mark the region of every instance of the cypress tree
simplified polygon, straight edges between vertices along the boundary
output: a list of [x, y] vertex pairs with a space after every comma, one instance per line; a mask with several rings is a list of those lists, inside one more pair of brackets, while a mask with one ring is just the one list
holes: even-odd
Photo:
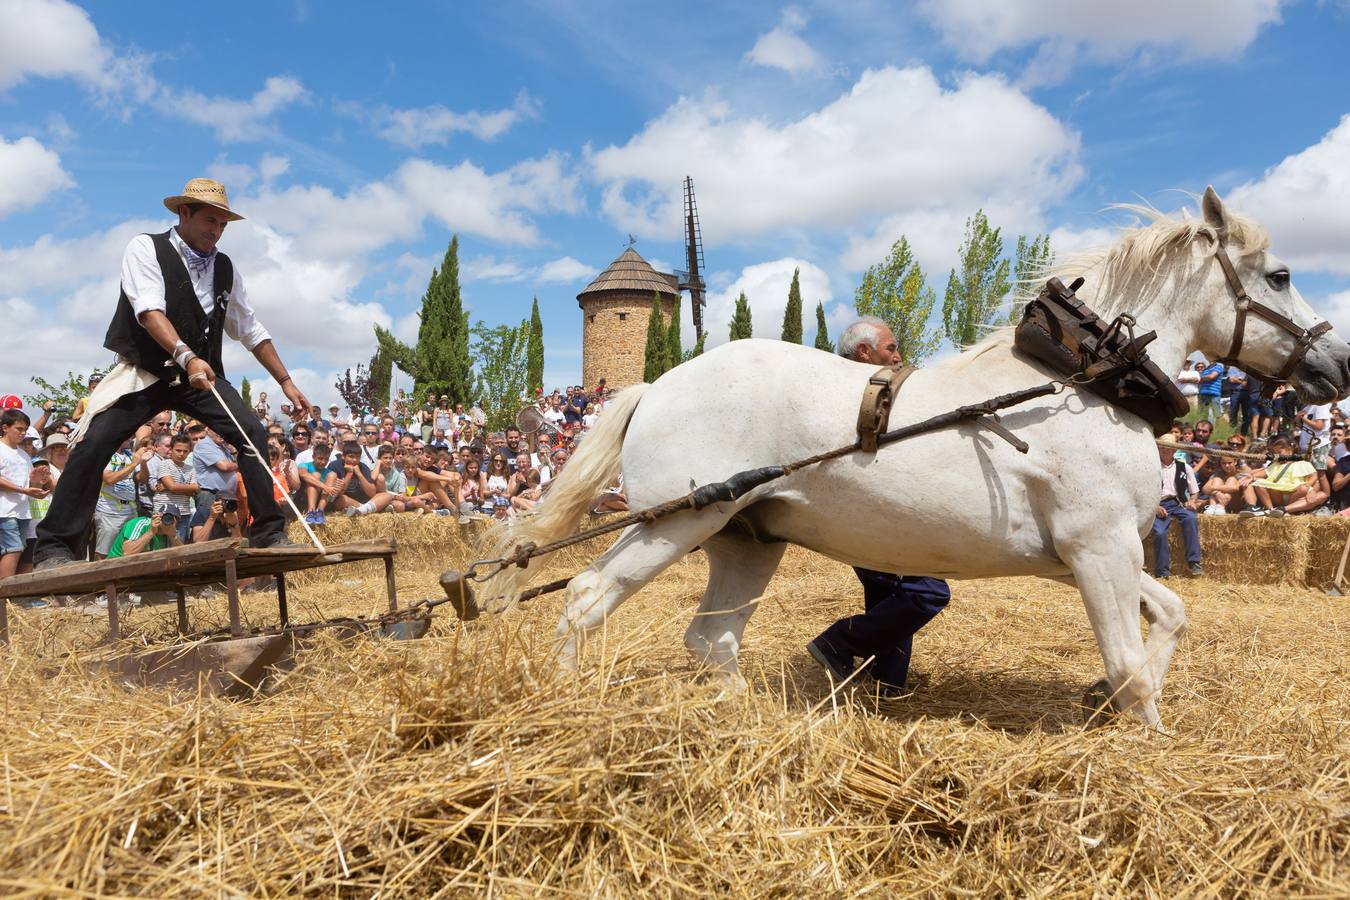
[[535, 392], [543, 388], [544, 360], [543, 327], [539, 311], [538, 300], [534, 298], [529, 326], [527, 354], [527, 387], [531, 397], [535, 396]]
[[683, 361], [680, 328], [680, 314], [681, 300], [677, 297], [674, 305], [674, 309], [669, 327], [666, 333], [666, 341], [668, 349], [668, 360], [667, 371], [677, 366]]
[[251, 408], [252, 406], [251, 385], [246, 376], [241, 380], [240, 391], [241, 398], [245, 406]]
[[655, 292], [650, 313], [644, 353], [644, 382], [653, 383], [668, 367], [669, 353], [662, 316], [659, 296]]
[[823, 303], [818, 302], [816, 312], [816, 323], [817, 325], [814, 343], [814, 348], [828, 352], [834, 352], [834, 346], [828, 335], [825, 314], [823, 307]]
[[370, 396], [374, 405], [387, 405], [390, 401], [393, 359], [391, 355], [383, 344], [378, 344], [376, 353], [371, 359], [369, 367]]
[[803, 311], [799, 281], [799, 269], [795, 269], [790, 287], [787, 305], [785, 310], [781, 336], [781, 340], [801, 344], [803, 331], [802, 324], [802, 315]]
[[417, 381], [414, 390], [419, 396], [429, 389], [448, 395], [451, 404], [471, 402], [472, 366], [469, 350], [469, 318], [463, 309], [458, 272], [458, 235], [452, 237], [439, 270], [434, 271], [423, 299], [418, 337], [415, 353]]
[[752, 337], [752, 318], [748, 299], [742, 290], [737, 299], [735, 309], [730, 323], [729, 340], [737, 340]]

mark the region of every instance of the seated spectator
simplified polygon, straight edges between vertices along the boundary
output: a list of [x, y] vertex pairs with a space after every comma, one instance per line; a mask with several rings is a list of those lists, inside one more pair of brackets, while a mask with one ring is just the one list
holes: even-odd
[[216, 500], [207, 508], [205, 517], [200, 524], [195, 524], [191, 533], [193, 543], [229, 538], [243, 538], [243, 527], [239, 512], [238, 501], [231, 499]]
[[435, 428], [432, 439], [428, 442], [428, 446], [438, 449], [450, 449], [451, 443], [444, 430]]
[[1196, 511], [1201, 502], [1194, 474], [1184, 461], [1175, 459], [1171, 449], [1160, 447], [1160, 499], [1152, 529], [1154, 553], [1154, 578], [1170, 578], [1170, 552], [1168, 533], [1173, 522], [1180, 524], [1185, 544], [1187, 561], [1191, 577], [1202, 576], [1201, 554]]
[[530, 459], [530, 453], [522, 452], [515, 457], [512, 467], [512, 473], [508, 488], [509, 497], [516, 497], [526, 489], [529, 483], [528, 478], [529, 474], [533, 469]]
[[459, 502], [459, 509], [461, 513], [479, 509], [482, 505], [481, 488], [481, 457], [471, 456], [466, 465], [461, 482], [458, 496]]
[[327, 442], [315, 444], [310, 453], [310, 459], [297, 463], [297, 472], [300, 484], [296, 499], [297, 505], [305, 510], [304, 520], [309, 525], [325, 525], [325, 510], [337, 496], [336, 475], [330, 477], [327, 468], [330, 461], [331, 449]]
[[1242, 471], [1237, 459], [1230, 457], [1218, 458], [1218, 469], [1204, 484], [1203, 493], [1210, 498], [1210, 504], [1203, 510], [1207, 514], [1222, 514], [1230, 512], [1239, 512], [1251, 504], [1247, 500], [1255, 498], [1250, 489], [1253, 479], [1249, 473]]
[[381, 512], [388, 508], [397, 498], [385, 490], [378, 457], [374, 468], [368, 466], [361, 460], [362, 446], [353, 440], [343, 445], [341, 457], [332, 459], [326, 471], [336, 476], [332, 485], [340, 490], [331, 507], [342, 512], [349, 517]]
[[457, 512], [459, 508], [460, 474], [452, 467], [442, 467], [437, 464], [432, 450], [427, 446], [422, 449], [406, 454], [404, 460], [404, 474], [415, 495], [425, 498], [429, 495], [442, 509]]
[[538, 470], [530, 469], [525, 476], [525, 486], [521, 492], [512, 496], [511, 501], [513, 513], [524, 513], [530, 511], [542, 497], [542, 488], [540, 484], [540, 474]]
[[[1218, 471], [1217, 458], [1204, 454], [1198, 454], [1193, 456], [1191, 463], [1198, 481], [1203, 484]], [[1211, 443], [1213, 432], [1213, 425], [1210, 421], [1202, 419], [1193, 424], [1193, 442], [1200, 447], [1213, 449], [1219, 446]]]
[[108, 554], [108, 560], [169, 547], [181, 545], [178, 529], [181, 513], [176, 507], [168, 507], [149, 516], [136, 517], [126, 522], [114, 540]]
[[1272, 459], [1263, 467], [1252, 472], [1255, 502], [1239, 514], [1244, 518], [1264, 516], [1279, 517], [1285, 515], [1309, 512], [1323, 505], [1329, 496], [1319, 488], [1319, 474], [1311, 462], [1292, 457], [1292, 441], [1281, 435], [1270, 442]]
[[490, 456], [486, 470], [482, 473], [480, 483], [480, 494], [483, 513], [504, 518], [510, 505], [509, 485], [510, 475], [506, 455], [502, 449], [494, 449]]
[[1331, 476], [1331, 487], [1330, 504], [1332, 509], [1339, 515], [1350, 515], [1350, 453], [1341, 453], [1329, 469]]

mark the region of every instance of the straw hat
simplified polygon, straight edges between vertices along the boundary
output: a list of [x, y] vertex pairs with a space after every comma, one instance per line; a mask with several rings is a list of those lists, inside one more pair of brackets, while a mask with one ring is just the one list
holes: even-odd
[[224, 186], [218, 182], [207, 178], [195, 178], [188, 181], [180, 195], [166, 197], [163, 202], [168, 210], [176, 214], [179, 206], [186, 204], [202, 203], [216, 208], [226, 213], [230, 221], [243, 220], [243, 216], [231, 210]]

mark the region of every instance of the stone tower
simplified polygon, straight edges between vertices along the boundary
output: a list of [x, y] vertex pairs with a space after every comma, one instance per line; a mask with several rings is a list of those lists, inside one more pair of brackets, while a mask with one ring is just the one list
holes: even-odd
[[679, 297], [677, 276], [658, 272], [630, 246], [576, 298], [584, 314], [582, 379], [584, 388], [594, 389], [600, 378], [604, 377], [608, 388], [617, 389], [643, 380], [646, 335], [654, 296], [659, 296], [664, 323], [667, 327]]

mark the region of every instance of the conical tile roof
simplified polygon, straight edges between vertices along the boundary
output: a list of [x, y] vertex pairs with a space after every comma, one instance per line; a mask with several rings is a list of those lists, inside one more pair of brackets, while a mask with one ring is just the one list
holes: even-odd
[[659, 273], [640, 255], [630, 246], [605, 270], [596, 277], [578, 296], [579, 304], [587, 296], [603, 292], [616, 291], [649, 293], [653, 292], [672, 297], [678, 297], [678, 279], [673, 275]]

